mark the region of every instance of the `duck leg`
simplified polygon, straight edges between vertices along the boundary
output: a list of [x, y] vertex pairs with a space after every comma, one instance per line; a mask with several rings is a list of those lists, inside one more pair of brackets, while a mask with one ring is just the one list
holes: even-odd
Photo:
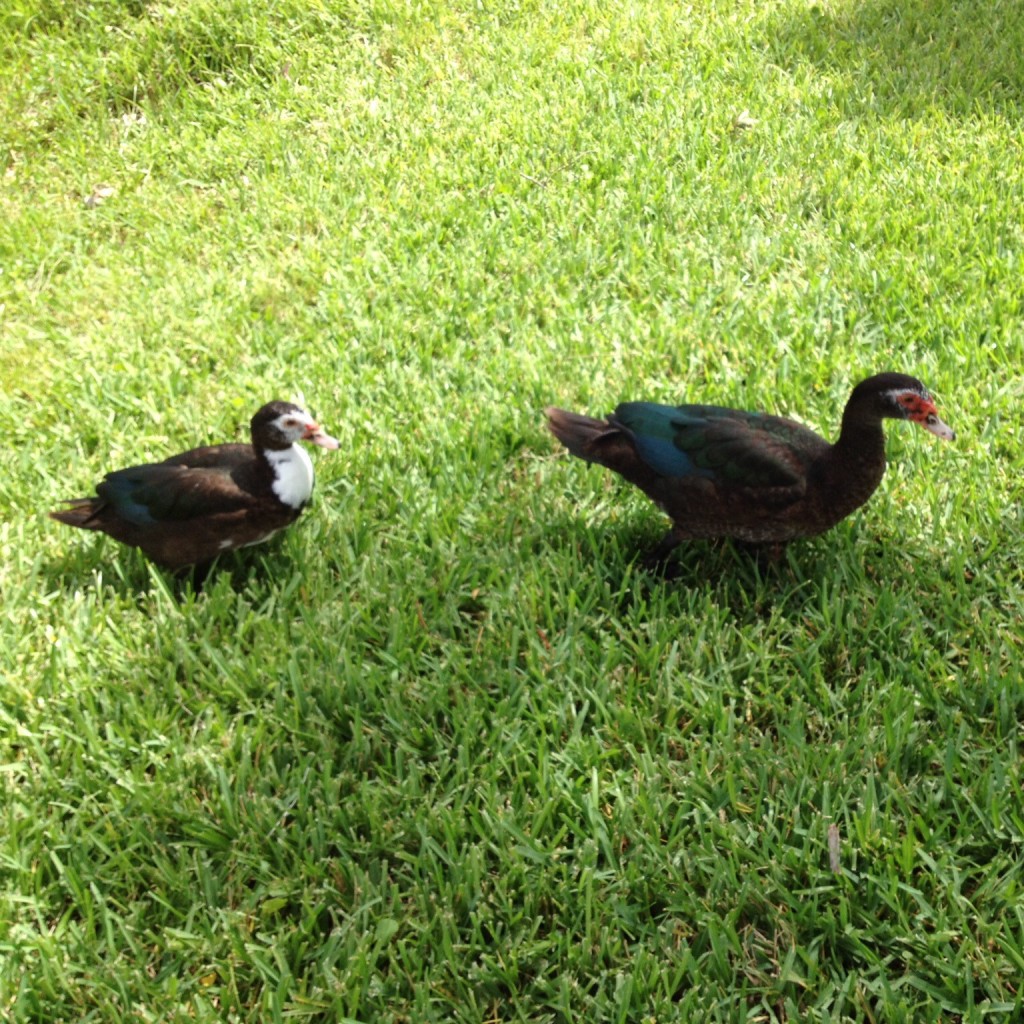
[[643, 559], [643, 563], [646, 568], [654, 570], [664, 569], [671, 555], [681, 542], [683, 538], [681, 538], [673, 527], [663, 537], [658, 543]]
[[173, 578], [180, 593], [190, 587], [197, 596], [201, 592], [216, 559], [211, 559], [185, 566], [173, 572]]
[[737, 550], [744, 552], [755, 560], [759, 566], [766, 569], [773, 566], [777, 566], [784, 558], [787, 545], [786, 541], [774, 542], [754, 542], [734, 540], [733, 544]]

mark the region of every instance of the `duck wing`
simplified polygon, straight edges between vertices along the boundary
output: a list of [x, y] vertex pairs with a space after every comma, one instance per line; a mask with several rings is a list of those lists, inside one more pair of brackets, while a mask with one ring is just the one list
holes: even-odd
[[808, 465], [830, 447], [825, 441], [803, 426], [784, 418], [708, 405], [665, 406], [652, 403], [638, 402], [619, 404], [609, 421], [629, 434], [639, 457], [655, 472], [666, 478], [706, 480], [717, 489], [767, 491], [796, 496], [806, 486]]
[[184, 465], [179, 462], [181, 455], [163, 463], [141, 465], [109, 473], [97, 487], [99, 511], [105, 508], [112, 510], [122, 519], [137, 526], [210, 518], [243, 511], [253, 505], [253, 495], [246, 485], [246, 463], [240, 462], [236, 465]]

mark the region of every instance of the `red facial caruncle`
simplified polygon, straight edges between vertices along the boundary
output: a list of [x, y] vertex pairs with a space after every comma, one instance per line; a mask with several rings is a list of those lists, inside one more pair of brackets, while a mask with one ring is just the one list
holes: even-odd
[[942, 439], [949, 440], [955, 439], [955, 432], [939, 418], [935, 404], [929, 394], [906, 390], [895, 393], [895, 401], [906, 411], [906, 417]]
[[937, 408], [929, 396], [907, 391], [899, 393], [896, 397], [898, 403], [907, 410], [907, 418], [916, 422], [924, 424], [929, 416], [937, 416]]

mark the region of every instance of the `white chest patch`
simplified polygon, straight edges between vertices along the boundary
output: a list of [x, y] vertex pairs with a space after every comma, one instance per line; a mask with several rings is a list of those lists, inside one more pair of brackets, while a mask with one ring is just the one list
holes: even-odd
[[294, 443], [290, 448], [280, 451], [266, 450], [265, 455], [274, 473], [272, 489], [280, 501], [291, 508], [298, 509], [308, 501], [312, 492], [314, 480], [314, 472], [311, 460], [305, 450]]

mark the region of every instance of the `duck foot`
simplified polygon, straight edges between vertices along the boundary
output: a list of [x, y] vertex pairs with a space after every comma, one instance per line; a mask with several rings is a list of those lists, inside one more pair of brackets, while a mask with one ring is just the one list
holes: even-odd
[[672, 565], [670, 557], [678, 546], [681, 541], [674, 530], [669, 530], [653, 549], [648, 554], [644, 556], [641, 563], [646, 570], [656, 573], [670, 579], [678, 572], [678, 567]]
[[749, 557], [753, 558], [760, 567], [765, 568], [776, 566], [784, 559], [787, 543], [782, 542], [756, 543], [736, 540], [734, 543], [736, 548], [746, 553]]
[[195, 594], [200, 593], [213, 565], [213, 560], [189, 565], [174, 571], [173, 576], [179, 592], [190, 586]]

